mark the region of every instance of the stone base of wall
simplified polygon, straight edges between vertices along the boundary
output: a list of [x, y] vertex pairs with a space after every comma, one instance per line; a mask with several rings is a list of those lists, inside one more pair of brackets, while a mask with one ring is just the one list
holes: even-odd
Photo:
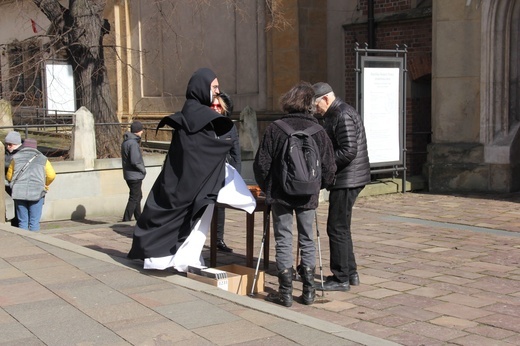
[[[94, 169], [87, 169], [83, 160], [52, 162], [53, 166], [57, 174], [56, 178], [51, 185], [46, 197], [41, 221], [71, 220], [69, 219], [79, 220], [94, 217], [121, 215], [121, 220], [128, 198], [129, 190], [123, 177], [121, 159], [97, 159], [94, 163]], [[143, 197], [143, 205], [160, 171], [165, 157], [163, 153], [143, 156], [147, 171], [142, 187]]]
[[520, 168], [518, 164], [506, 163], [486, 163], [484, 157], [485, 148], [482, 144], [450, 143], [448, 144], [430, 144], [428, 147], [428, 161], [427, 166], [429, 191], [438, 193], [455, 192], [463, 192], [506, 193], [520, 190], [520, 180], [515, 178], [520, 176]]

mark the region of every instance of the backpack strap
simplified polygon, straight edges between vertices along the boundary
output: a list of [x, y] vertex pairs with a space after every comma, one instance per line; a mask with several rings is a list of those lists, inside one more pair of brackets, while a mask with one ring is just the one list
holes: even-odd
[[283, 132], [289, 136], [294, 132], [294, 130], [289, 124], [284, 121], [280, 119], [277, 120], [273, 123], [278, 126]]
[[314, 125], [310, 127], [305, 129], [304, 132], [310, 136], [311, 136], [317, 133], [324, 128], [321, 125], [317, 124], [312, 124]]
[[[285, 132], [288, 136], [292, 135], [295, 131], [288, 123], [280, 119], [274, 121], [274, 125], [275, 124]], [[304, 132], [308, 135], [311, 136], [323, 129], [321, 125], [317, 124], [313, 124], [312, 126], [301, 131]]]

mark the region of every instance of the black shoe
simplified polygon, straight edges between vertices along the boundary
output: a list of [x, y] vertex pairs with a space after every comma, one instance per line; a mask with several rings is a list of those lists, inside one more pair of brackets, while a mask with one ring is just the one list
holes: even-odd
[[349, 282], [346, 282], [342, 283], [338, 281], [333, 277], [327, 277], [327, 281], [323, 284], [323, 290], [328, 291], [348, 291], [350, 290], [350, 286]]
[[227, 246], [223, 240], [217, 240], [217, 246], [218, 250], [225, 252], [232, 253], [233, 251], [232, 249]]
[[360, 284], [359, 276], [358, 273], [354, 273], [349, 276], [349, 284], [352, 286], [359, 286]]

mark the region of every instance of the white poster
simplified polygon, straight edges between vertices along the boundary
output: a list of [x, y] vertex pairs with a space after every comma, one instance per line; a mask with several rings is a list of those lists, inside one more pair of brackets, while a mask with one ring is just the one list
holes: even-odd
[[49, 63], [45, 65], [46, 89], [46, 95], [48, 114], [50, 115], [55, 114], [76, 112], [75, 92], [72, 66], [64, 63]]
[[363, 84], [364, 88], [363, 107], [363, 114], [364, 122], [367, 138], [367, 142], [370, 162], [373, 164], [388, 162], [397, 162], [400, 158], [400, 126], [399, 119], [400, 113], [399, 99], [400, 95], [399, 91], [400, 73], [400, 68], [371, 68], [365, 67], [363, 70]]

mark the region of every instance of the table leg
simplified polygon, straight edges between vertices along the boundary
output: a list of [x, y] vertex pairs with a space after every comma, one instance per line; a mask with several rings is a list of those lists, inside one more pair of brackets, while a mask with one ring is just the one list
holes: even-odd
[[254, 237], [254, 212], [250, 214], [248, 213], [247, 212], [246, 221], [246, 266], [249, 267], [254, 268], [253, 259]]
[[217, 232], [218, 214], [215, 205], [215, 207], [212, 218], [210, 232], [210, 267], [216, 267], [217, 253]]

